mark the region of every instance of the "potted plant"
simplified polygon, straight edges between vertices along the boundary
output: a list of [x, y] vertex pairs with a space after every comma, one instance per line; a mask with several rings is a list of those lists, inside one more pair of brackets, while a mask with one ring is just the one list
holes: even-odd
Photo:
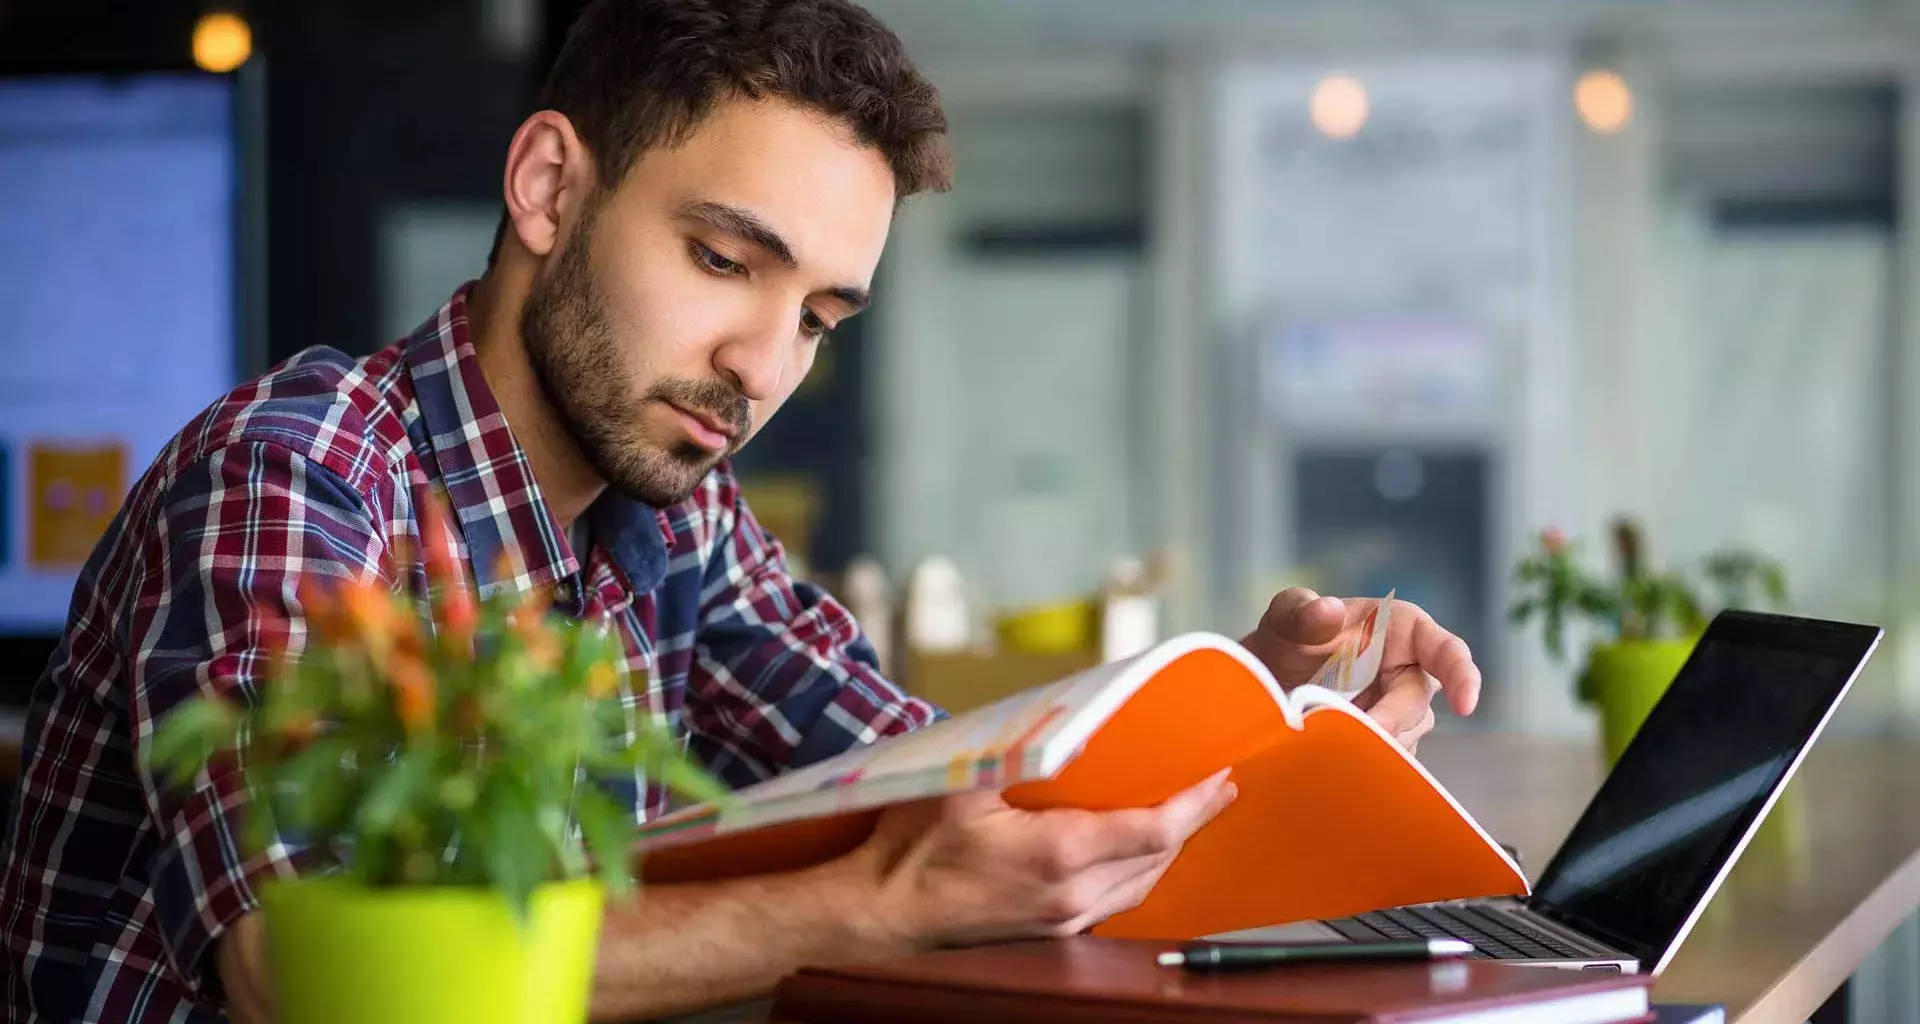
[[1710, 617], [1698, 595], [1702, 582], [1713, 589], [1720, 607], [1753, 607], [1762, 602], [1778, 606], [1786, 600], [1784, 575], [1778, 563], [1751, 549], [1730, 547], [1713, 552], [1694, 565], [1658, 571], [1649, 564], [1641, 528], [1629, 518], [1616, 519], [1611, 530], [1615, 574], [1609, 578], [1592, 575], [1580, 564], [1579, 546], [1555, 528], [1541, 532], [1537, 549], [1519, 562], [1514, 576], [1519, 594], [1510, 611], [1516, 625], [1540, 618], [1544, 645], [1556, 661], [1568, 658], [1567, 631], [1575, 619], [1585, 620], [1599, 632], [1578, 676], [1579, 699], [1599, 709], [1606, 762], [1611, 767], [1687, 658]]
[[262, 890], [270, 968], [280, 1019], [287, 1022], [577, 1022], [585, 1019], [604, 899], [631, 891], [633, 816], [589, 781], [594, 774], [646, 771], [649, 777], [698, 799], [720, 799], [725, 788], [689, 761], [668, 734], [615, 699], [624, 660], [620, 645], [598, 626], [550, 615], [551, 595], [536, 590], [476, 600], [454, 557], [441, 501], [429, 499], [421, 521], [426, 595], [396, 592], [375, 577], [328, 590], [311, 584], [300, 590], [309, 641], [298, 655], [281, 654], [251, 710], [216, 696], [201, 696], [167, 716], [146, 754], [155, 769], [178, 784], [209, 768], [211, 758], [237, 759], [252, 795], [242, 821], [249, 844], [295, 837], [304, 848], [300, 880], [269, 882]]

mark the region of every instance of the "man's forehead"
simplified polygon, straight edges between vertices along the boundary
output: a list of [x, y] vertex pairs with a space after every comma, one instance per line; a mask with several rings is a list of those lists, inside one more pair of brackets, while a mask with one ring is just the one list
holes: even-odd
[[[742, 214], [780, 237], [802, 269], [845, 278], [832, 283], [864, 286], [871, 277], [888, 233], [895, 205], [893, 174], [878, 150], [862, 144], [826, 117], [788, 107], [733, 115], [716, 113], [680, 146], [649, 151], [640, 158], [619, 189], [631, 200], [716, 229], [726, 229], [727, 211]], [[722, 216], [689, 216], [702, 211]]]

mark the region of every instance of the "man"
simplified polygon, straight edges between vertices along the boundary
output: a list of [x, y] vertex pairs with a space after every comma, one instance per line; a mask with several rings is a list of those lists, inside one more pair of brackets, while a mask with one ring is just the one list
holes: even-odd
[[[312, 350], [237, 390], [187, 426], [140, 481], [81, 577], [64, 641], [35, 690], [21, 789], [0, 872], [9, 1020], [253, 1021], [271, 1016], [256, 895], [261, 880], [293, 870], [284, 847], [244, 856], [234, 839], [246, 794], [229, 778], [188, 793], [159, 786], [139, 760], [158, 720], [202, 690], [255, 697], [269, 621], [291, 621], [300, 642], [299, 576], [395, 578], [395, 544], [417, 533], [413, 494], [442, 484], [453, 502], [463, 551], [483, 589], [553, 583], [561, 611], [610, 621], [647, 689], [622, 696], [668, 722], [724, 778], [741, 785], [931, 721], [936, 712], [883, 680], [849, 615], [823, 593], [789, 578], [779, 549], [742, 502], [725, 460], [771, 417], [806, 374], [826, 333], [862, 308], [899, 199], [947, 184], [944, 115], [890, 32], [844, 0], [602, 0], [569, 35], [536, 113], [523, 122], [506, 152], [502, 235], [484, 278], [456, 293], [413, 337], [358, 362], [332, 350]], [[898, 807], [857, 852], [808, 871], [717, 884], [649, 887], [641, 903], [609, 908], [595, 983], [594, 1015], [612, 1019], [679, 1011], [759, 993], [803, 961], [892, 955], [935, 945], [1076, 932], [1141, 900], [1187, 838], [1233, 798], [1232, 783], [1217, 777], [1154, 808], [1106, 813], [1016, 811], [990, 793]], [[1432, 725], [1431, 694], [1444, 687], [1458, 711], [1470, 712], [1481, 680], [1463, 644], [1411, 607], [1395, 614], [1385, 670], [1364, 703], [1409, 746]], [[1296, 591], [1280, 595], [1246, 643], [1287, 682], [1302, 681], [1367, 607]], [[629, 793], [637, 820], [661, 810], [664, 795], [638, 778]], [[510, 544], [526, 565], [512, 580], [495, 576], [495, 554]]]

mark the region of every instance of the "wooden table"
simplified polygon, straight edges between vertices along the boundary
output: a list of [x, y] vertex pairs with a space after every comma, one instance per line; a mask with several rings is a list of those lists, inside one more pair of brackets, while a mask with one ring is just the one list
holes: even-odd
[[[1722, 1002], [1738, 1024], [1801, 1024], [1831, 995], [1901, 922], [1920, 908], [1920, 747], [1835, 741], [1819, 744], [1654, 989], [1658, 1002]], [[1530, 876], [1537, 876], [1597, 787], [1603, 773], [1595, 743], [1458, 733], [1431, 736], [1421, 744], [1421, 759], [1495, 837], [1520, 849]]]
[[[1831, 741], [1818, 745], [1653, 990], [1658, 1003], [1723, 1003], [1733, 1024], [1803, 1024], [1920, 904], [1920, 746]], [[1497, 839], [1518, 847], [1529, 875], [1536, 878], [1599, 785], [1603, 772], [1595, 742], [1467, 733], [1429, 735], [1419, 747], [1422, 761]], [[690, 1024], [730, 1024], [768, 1021], [770, 999], [675, 1019]]]

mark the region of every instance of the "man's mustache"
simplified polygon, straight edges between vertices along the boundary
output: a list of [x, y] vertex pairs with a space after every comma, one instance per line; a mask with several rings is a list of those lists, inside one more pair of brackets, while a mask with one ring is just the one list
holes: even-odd
[[693, 381], [689, 380], [670, 380], [659, 383], [649, 390], [647, 397], [664, 401], [692, 412], [704, 413], [731, 425], [735, 438], [743, 438], [751, 426], [751, 404], [738, 389], [722, 380]]

